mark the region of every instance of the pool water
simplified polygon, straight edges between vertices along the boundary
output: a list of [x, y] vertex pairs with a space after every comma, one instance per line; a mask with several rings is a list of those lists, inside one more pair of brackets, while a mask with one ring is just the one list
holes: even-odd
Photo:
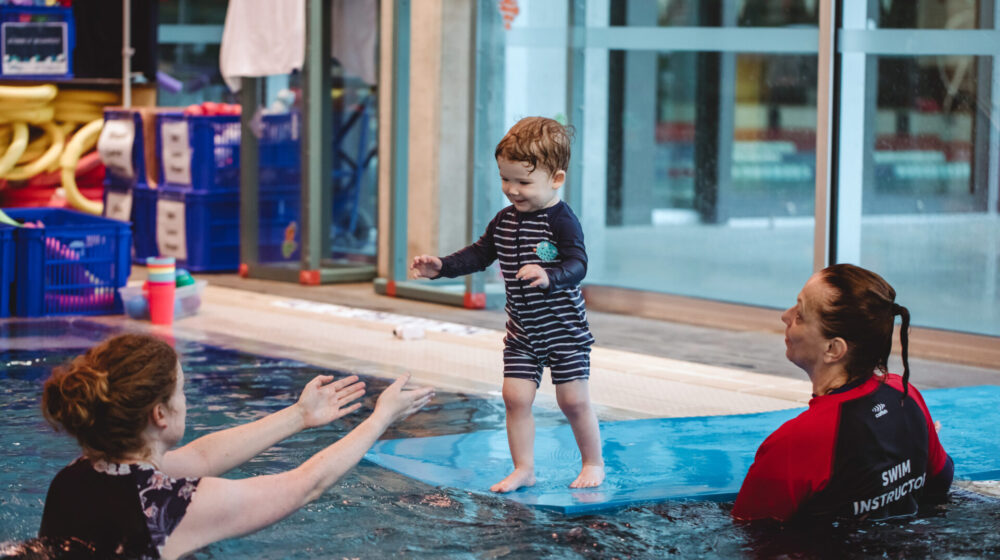
[[[531, 508], [499, 497], [429, 486], [364, 461], [317, 500], [274, 526], [250, 535], [218, 543], [192, 554], [192, 558], [619, 558], [886, 557], [984, 557], [1000, 555], [1000, 501], [955, 490], [949, 503], [924, 512], [915, 519], [852, 526], [836, 523], [805, 527], [744, 526], [730, 521], [731, 503], [677, 502], [644, 505], [584, 516], [568, 516]], [[112, 333], [107, 328], [84, 320], [22, 323], [0, 321], [0, 556], [14, 552], [37, 533], [49, 480], [80, 453], [74, 440], [49, 428], [39, 411], [40, 386], [50, 369]], [[261, 417], [294, 402], [306, 381], [327, 370], [289, 360], [271, 358], [177, 340], [187, 378], [188, 418], [187, 439]], [[500, 428], [504, 425], [504, 407], [499, 398], [439, 392], [431, 406], [385, 433], [387, 438], [430, 436]], [[369, 387], [366, 408], [332, 425], [303, 432], [270, 449], [226, 476], [236, 478], [278, 472], [294, 467], [363, 420], [387, 380], [365, 376]], [[539, 409], [538, 425], [562, 423], [559, 412]]]

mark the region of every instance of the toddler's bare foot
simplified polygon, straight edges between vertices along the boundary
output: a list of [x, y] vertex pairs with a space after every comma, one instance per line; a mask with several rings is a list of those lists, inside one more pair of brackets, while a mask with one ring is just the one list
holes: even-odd
[[598, 486], [605, 480], [605, 471], [603, 465], [583, 465], [583, 466], [577, 478], [570, 485], [571, 488], [589, 488]]
[[501, 481], [491, 487], [491, 492], [504, 493], [513, 491], [524, 486], [533, 486], [536, 481], [534, 474], [533, 469], [526, 469], [516, 468], [514, 471]]

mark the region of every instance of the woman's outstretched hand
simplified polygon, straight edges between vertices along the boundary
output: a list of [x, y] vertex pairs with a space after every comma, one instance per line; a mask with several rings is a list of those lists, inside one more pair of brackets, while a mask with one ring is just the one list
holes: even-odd
[[382, 416], [388, 425], [400, 421], [419, 410], [429, 402], [434, 396], [433, 388], [427, 387], [412, 389], [404, 389], [405, 384], [410, 380], [411, 375], [407, 373], [398, 378], [380, 394], [377, 400], [373, 416]]
[[335, 381], [333, 376], [325, 375], [320, 375], [311, 380], [304, 388], [296, 405], [302, 413], [304, 428], [322, 426], [353, 412], [361, 406], [361, 402], [357, 402], [365, 393], [365, 383], [358, 381], [358, 377], [354, 375]]

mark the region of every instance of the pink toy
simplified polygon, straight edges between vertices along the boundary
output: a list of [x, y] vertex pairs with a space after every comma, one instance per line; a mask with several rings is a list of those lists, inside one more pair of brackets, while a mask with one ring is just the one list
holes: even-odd
[[49, 293], [45, 294], [45, 304], [47, 309], [53, 312], [68, 311], [84, 311], [102, 309], [114, 304], [114, 295], [113, 291], [109, 293], [99, 288], [97, 293], [86, 295], [58, 294]]
[[[110, 285], [108, 281], [103, 280], [83, 265], [74, 265], [66, 267], [61, 267], [63, 277], [56, 280], [60, 284], [70, 283], [75, 284], [92, 284], [96, 286], [105, 286]], [[75, 251], [54, 237], [44, 237], [47, 263], [53, 260], [74, 261], [80, 261], [80, 255]]]

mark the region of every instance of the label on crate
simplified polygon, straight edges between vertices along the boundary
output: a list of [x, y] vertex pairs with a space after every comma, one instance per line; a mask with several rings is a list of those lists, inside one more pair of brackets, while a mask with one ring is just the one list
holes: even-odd
[[156, 238], [160, 256], [171, 256], [180, 261], [187, 261], [185, 207], [185, 202], [159, 199], [157, 203], [157, 215]]
[[105, 217], [112, 219], [128, 222], [131, 221], [132, 200], [133, 200], [131, 189], [124, 192], [111, 190], [107, 190], [104, 211]]
[[188, 122], [178, 121], [163, 122], [161, 126], [161, 144], [162, 148], [161, 159], [165, 181], [168, 183], [190, 185], [192, 181], [191, 176], [191, 159], [192, 155], [188, 135]]
[[0, 28], [2, 52], [2, 73], [6, 75], [64, 75], [70, 72], [68, 56], [67, 22], [4, 22]]
[[112, 119], [105, 122], [98, 141], [97, 148], [101, 159], [110, 172], [121, 177], [134, 178], [134, 172], [132, 159], [133, 145], [135, 137], [135, 127], [132, 119]]

